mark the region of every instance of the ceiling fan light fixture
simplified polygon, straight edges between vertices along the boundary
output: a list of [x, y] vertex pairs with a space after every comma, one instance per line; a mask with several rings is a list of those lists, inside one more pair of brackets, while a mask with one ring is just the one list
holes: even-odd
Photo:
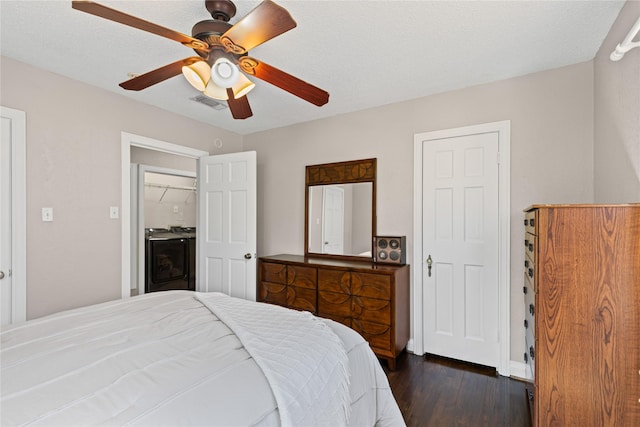
[[240, 72], [236, 65], [227, 59], [223, 57], [216, 60], [211, 68], [211, 80], [218, 86], [224, 88], [230, 88], [235, 85], [239, 78]]
[[239, 77], [237, 82], [232, 88], [234, 94], [234, 98], [237, 99], [242, 97], [246, 95], [255, 87], [255, 83], [251, 81], [242, 73], [240, 73]]
[[228, 95], [226, 89], [215, 84], [213, 80], [209, 80], [204, 91], [205, 95], [211, 98], [224, 101], [228, 100]]
[[189, 65], [182, 67], [182, 72], [188, 82], [196, 89], [201, 92], [205, 91], [207, 83], [210, 79], [210, 68], [205, 61], [199, 61]]

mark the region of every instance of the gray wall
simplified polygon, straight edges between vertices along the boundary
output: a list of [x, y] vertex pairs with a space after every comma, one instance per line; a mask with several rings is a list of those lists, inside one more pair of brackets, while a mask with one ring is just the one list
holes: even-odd
[[[99, 89], [2, 56], [0, 78], [1, 102], [3, 106], [25, 111], [27, 124], [26, 170], [27, 194], [27, 318], [33, 318], [62, 310], [121, 298], [121, 258], [120, 220], [109, 220], [109, 206], [120, 206], [121, 196], [121, 132], [127, 132], [215, 153], [242, 151], [241, 136], [140, 103], [118, 94]], [[41, 207], [53, 207], [55, 221], [46, 223], [41, 221]], [[225, 141], [223, 151], [213, 147], [216, 137]]]
[[[594, 59], [594, 120], [595, 138], [594, 161], [595, 203], [617, 203], [640, 202], [640, 48], [631, 49], [619, 62], [610, 62], [609, 55], [626, 36], [633, 25], [640, 16], [640, 1], [628, 1], [625, 5]], [[640, 35], [635, 37], [635, 41], [640, 40]]]
[[304, 250], [304, 171], [305, 165], [374, 157], [378, 159], [377, 182], [377, 232], [382, 235], [407, 235], [407, 260], [413, 257], [413, 137], [418, 133], [511, 119], [511, 349], [512, 359], [519, 360], [524, 343], [523, 327], [524, 309], [521, 287], [524, 257], [521, 241], [524, 234], [522, 210], [532, 203], [588, 203], [593, 201], [593, 72], [592, 61], [563, 68], [436, 95], [410, 101], [254, 134], [244, 137], [244, 149], [258, 151], [258, 255], [285, 253], [302, 254]]

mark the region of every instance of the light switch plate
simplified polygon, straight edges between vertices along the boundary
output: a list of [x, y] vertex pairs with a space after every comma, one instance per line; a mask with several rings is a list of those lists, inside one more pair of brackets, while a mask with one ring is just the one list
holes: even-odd
[[49, 222], [53, 221], [53, 208], [49, 207], [44, 207], [46, 208], [42, 208], [42, 221], [45, 222]]
[[119, 217], [119, 209], [117, 206], [113, 206], [111, 207], [110, 208], [110, 219], [118, 219]]

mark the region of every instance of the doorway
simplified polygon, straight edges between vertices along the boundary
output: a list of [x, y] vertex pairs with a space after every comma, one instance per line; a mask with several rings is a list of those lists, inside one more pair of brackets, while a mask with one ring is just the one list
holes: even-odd
[[[132, 218], [131, 211], [132, 199], [131, 183], [132, 179], [131, 162], [131, 147], [137, 147], [184, 157], [192, 159], [197, 159], [209, 155], [208, 152], [178, 145], [138, 135], [122, 132], [121, 137], [121, 231], [121, 298], [127, 298], [131, 296], [131, 288], [133, 268], [132, 264], [137, 261], [138, 257], [132, 257], [132, 252], [131, 242], [139, 240], [137, 234], [133, 235]], [[141, 248], [137, 248], [138, 254]]]
[[510, 122], [504, 121], [474, 126], [417, 134], [414, 139], [414, 281], [413, 298], [414, 352], [420, 354], [427, 352], [495, 367], [501, 375], [509, 375], [510, 344], [509, 245], [509, 145]]
[[[178, 229], [195, 233], [196, 219], [196, 169], [195, 160], [189, 159], [193, 164], [193, 171], [179, 170], [157, 166], [134, 163], [144, 157], [140, 151], [136, 152], [131, 154], [136, 157], [131, 165], [131, 250], [133, 255], [131, 265], [131, 296], [138, 295], [145, 293], [147, 265], [147, 240], [151, 234]], [[195, 265], [195, 244], [187, 256], [191, 264]], [[195, 276], [195, 267], [191, 266], [194, 271], [189, 271], [189, 276]], [[195, 243], [195, 236], [190, 238]]]

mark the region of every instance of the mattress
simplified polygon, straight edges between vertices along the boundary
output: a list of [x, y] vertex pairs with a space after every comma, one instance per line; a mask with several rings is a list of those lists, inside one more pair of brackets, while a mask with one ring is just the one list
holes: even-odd
[[[247, 322], [247, 314], [238, 316], [242, 311], [232, 304], [216, 315], [214, 295], [182, 291], [153, 293], [64, 312], [4, 328], [1, 334], [0, 360], [1, 412], [0, 419], [2, 426], [25, 425], [102, 425], [179, 426], [196, 425], [225, 426], [266, 426], [297, 425], [295, 419], [284, 417], [284, 413], [295, 413], [297, 402], [285, 402], [290, 407], [284, 408], [281, 390], [299, 385], [276, 383], [270, 371], [292, 367], [290, 373], [279, 375], [286, 378], [298, 376], [300, 363], [307, 363], [308, 367], [320, 366], [314, 346], [290, 338], [299, 334], [287, 332], [286, 346], [269, 356], [269, 342], [286, 341], [274, 335], [269, 339], [256, 338], [258, 332], [242, 329], [238, 335], [232, 329]], [[346, 362], [344, 372], [348, 386], [346, 416], [339, 424], [354, 426], [402, 426], [404, 422], [380, 364], [366, 342], [354, 331], [330, 320], [321, 320], [342, 348], [331, 353], [344, 353]], [[240, 304], [254, 304], [244, 311], [255, 312], [250, 320], [256, 323], [282, 324], [272, 316], [311, 316], [279, 307], [244, 301]], [[322, 399], [331, 386], [330, 382], [320, 387], [309, 387], [319, 393], [314, 399]], [[317, 418], [304, 419], [304, 425], [329, 425], [327, 419]], [[253, 336], [254, 344], [245, 345], [238, 336], [247, 340]], [[287, 354], [289, 359], [278, 358], [278, 354]], [[228, 303], [241, 303], [229, 297]], [[263, 362], [266, 348], [268, 363]], [[267, 310], [259, 315], [261, 307]], [[329, 358], [329, 352], [321, 360]]]

